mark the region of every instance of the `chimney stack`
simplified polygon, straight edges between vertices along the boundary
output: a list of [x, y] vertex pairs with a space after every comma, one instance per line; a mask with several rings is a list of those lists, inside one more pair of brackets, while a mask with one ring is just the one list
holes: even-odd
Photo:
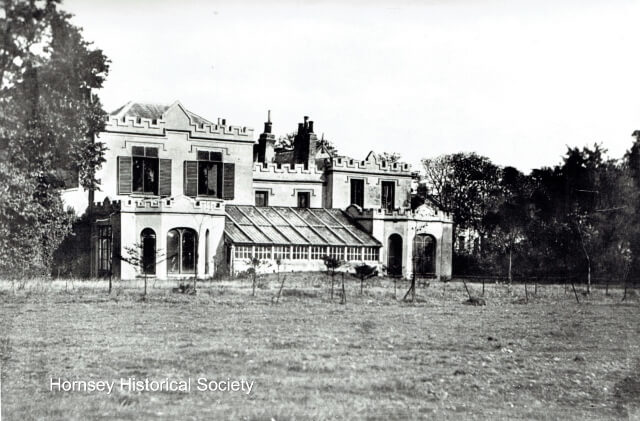
[[264, 123], [264, 132], [260, 136], [257, 145], [254, 145], [254, 160], [265, 165], [274, 161], [275, 151], [274, 153], [275, 141], [275, 137], [272, 133], [272, 124], [270, 116], [270, 111], [269, 109], [268, 114], [267, 122]]

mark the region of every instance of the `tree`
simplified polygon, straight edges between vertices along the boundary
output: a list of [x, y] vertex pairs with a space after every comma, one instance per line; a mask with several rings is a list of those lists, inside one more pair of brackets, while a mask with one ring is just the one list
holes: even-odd
[[143, 246], [141, 243], [137, 243], [129, 247], [124, 247], [125, 251], [125, 256], [119, 256], [119, 259], [133, 266], [137, 271], [141, 271], [144, 279], [144, 289], [143, 296], [146, 300], [147, 295], [148, 277], [151, 268], [156, 266], [159, 261], [158, 259], [165, 256], [161, 251], [162, 250], [154, 249], [154, 254], [152, 259], [147, 259], [144, 255], [143, 250]]
[[423, 159], [424, 177], [426, 183], [428, 196], [442, 207], [444, 211], [452, 213], [455, 227], [459, 229], [471, 228], [480, 235], [480, 251], [487, 229], [484, 224], [484, 219], [490, 209], [495, 206], [493, 201], [500, 190], [500, 169], [487, 158], [473, 153], [457, 153], [450, 155], [445, 155], [430, 159]]
[[327, 255], [323, 257], [323, 261], [327, 269], [327, 273], [331, 276], [331, 290], [330, 294], [332, 300], [333, 299], [334, 291], [334, 281], [336, 270], [342, 266], [345, 262], [338, 258]]
[[[81, 30], [69, 23], [71, 15], [57, 9], [58, 1], [50, 0], [42, 2], [9, 0], [3, 3], [1, 11], [4, 17], [0, 22], [0, 161], [4, 162], [0, 173], [4, 186], [8, 186], [13, 199], [0, 202], [0, 214], [14, 226], [5, 230], [2, 241], [11, 248], [18, 247], [25, 260], [25, 266], [43, 273], [48, 272], [53, 252], [71, 228], [72, 215], [63, 209], [59, 189], [69, 185], [69, 180], [79, 181], [83, 187], [94, 188], [98, 182], [95, 178], [96, 170], [103, 161], [104, 145], [94, 141], [94, 134], [103, 129], [105, 114], [93, 90], [100, 88], [108, 72], [108, 61], [100, 50], [94, 49], [82, 38]], [[16, 252], [6, 251], [13, 257], [0, 261], [0, 272], [13, 272]]]
[[355, 276], [360, 280], [360, 294], [363, 295], [363, 288], [364, 280], [372, 277], [377, 275], [377, 268], [374, 266], [370, 266], [363, 263], [354, 267], [355, 272]]
[[384, 153], [376, 154], [376, 155], [378, 159], [386, 162], [389, 164], [400, 162], [401, 156], [401, 154], [396, 152], [382, 152]]
[[523, 242], [524, 231], [529, 219], [529, 201], [530, 189], [527, 177], [514, 167], [504, 167], [502, 171], [500, 182], [500, 192], [499, 197], [494, 203], [495, 207], [484, 216], [483, 224], [489, 231], [490, 243], [498, 248], [500, 252], [505, 251], [508, 256], [508, 281], [512, 283], [513, 273], [513, 253], [519, 243]]

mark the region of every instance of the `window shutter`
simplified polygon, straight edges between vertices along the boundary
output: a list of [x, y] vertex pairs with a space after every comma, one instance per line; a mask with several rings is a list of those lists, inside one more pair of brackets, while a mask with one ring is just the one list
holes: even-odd
[[118, 194], [123, 195], [132, 194], [132, 158], [125, 156], [118, 156]]
[[228, 200], [234, 200], [235, 178], [235, 164], [231, 163], [223, 163], [223, 199]]
[[198, 161], [184, 161], [184, 193], [186, 196], [197, 197], [198, 179]]
[[171, 159], [159, 159], [159, 196], [171, 196]]

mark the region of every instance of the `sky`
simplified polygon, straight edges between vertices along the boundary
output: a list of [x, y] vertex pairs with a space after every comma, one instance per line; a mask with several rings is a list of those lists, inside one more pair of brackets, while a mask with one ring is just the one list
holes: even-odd
[[315, 122], [315, 132], [334, 142], [341, 153], [361, 160], [369, 151], [398, 153], [418, 170], [421, 159], [463, 151], [480, 153], [500, 165], [512, 165], [523, 171], [559, 163], [567, 147], [603, 144], [612, 158], [620, 158], [632, 143], [631, 133], [640, 127], [640, 30], [640, 0], [508, 0], [292, 1], [219, 1], [65, 0], [60, 8], [74, 14], [73, 22], [84, 29], [84, 36], [111, 59], [110, 75], [99, 95], [108, 112], [131, 100], [169, 104], [178, 99], [187, 109], [211, 120], [226, 118], [229, 124], [254, 127], [256, 139], [270, 110], [276, 136], [294, 131], [306, 114]]

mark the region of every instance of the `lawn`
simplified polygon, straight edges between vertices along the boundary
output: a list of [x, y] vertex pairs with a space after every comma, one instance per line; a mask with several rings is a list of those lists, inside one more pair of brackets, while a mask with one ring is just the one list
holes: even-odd
[[[104, 282], [33, 281], [21, 284], [0, 281], [0, 354], [2, 366], [2, 419], [181, 419], [451, 419], [638, 419], [640, 415], [640, 303], [635, 293], [621, 303], [622, 290], [612, 288], [608, 297], [599, 289], [589, 297], [579, 294], [581, 304], [577, 304], [571, 288], [566, 294], [563, 286], [543, 286], [523, 304], [524, 288], [492, 285], [485, 288], [486, 306], [463, 305], [466, 295], [462, 283], [420, 285], [415, 304], [394, 299], [394, 281], [381, 278], [367, 284], [361, 296], [357, 279], [347, 279], [347, 305], [341, 305], [338, 295], [331, 302], [326, 277], [312, 274], [289, 275], [279, 304], [272, 302], [279, 286], [274, 278], [262, 282], [252, 297], [250, 281], [202, 281], [195, 296], [171, 292], [175, 282], [150, 283], [148, 299], [140, 301], [141, 284], [117, 283], [109, 296]], [[192, 392], [131, 392], [118, 389], [119, 378], [192, 380]], [[113, 392], [50, 392], [50, 379], [117, 381]], [[197, 391], [196, 379], [254, 381], [252, 392]], [[408, 284], [398, 284], [398, 298], [402, 298]], [[470, 286], [473, 294], [480, 294], [480, 285]]]

